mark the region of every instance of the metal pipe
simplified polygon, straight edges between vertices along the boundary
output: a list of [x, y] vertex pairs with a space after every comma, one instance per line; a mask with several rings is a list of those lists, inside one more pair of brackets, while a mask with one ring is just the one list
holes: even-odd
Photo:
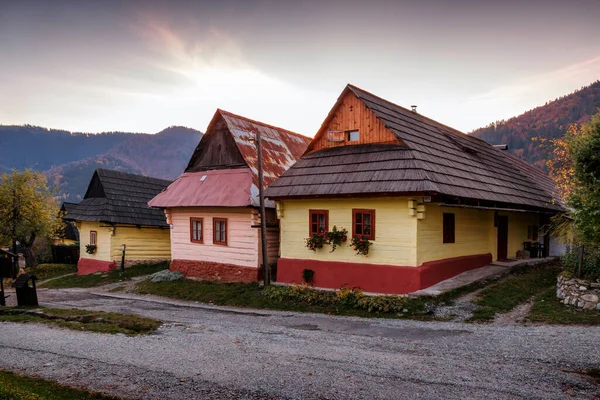
[[263, 168], [262, 151], [261, 134], [260, 129], [256, 129], [256, 140], [258, 164], [258, 175], [259, 197], [261, 228], [261, 242], [262, 258], [264, 270], [264, 287], [270, 285], [270, 271], [268, 262], [266, 230], [266, 217], [263, 182]]

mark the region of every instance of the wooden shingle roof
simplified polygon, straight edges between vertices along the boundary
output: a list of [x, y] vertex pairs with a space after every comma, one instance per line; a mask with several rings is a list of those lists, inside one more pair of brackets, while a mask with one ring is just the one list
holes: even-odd
[[129, 224], [143, 226], [157, 226], [164, 227], [168, 226], [163, 211], [159, 209], [149, 207], [147, 203], [171, 183], [171, 181], [104, 169], [97, 169], [91, 180], [84, 198], [81, 202], [75, 205], [71, 204], [67, 209], [67, 214], [63, 219], [77, 221], [93, 221], [114, 224]]
[[[385, 100], [349, 84], [340, 96], [341, 100], [350, 90], [380, 120], [400, 139], [401, 143], [384, 145], [368, 144], [336, 147], [305, 154], [302, 158], [267, 189], [266, 195], [272, 199], [302, 196], [324, 196], [415, 193], [422, 192], [515, 205], [558, 210], [563, 208], [556, 199], [554, 185], [550, 179], [539, 170], [477, 138], [470, 136]], [[331, 118], [339, 103], [339, 99], [327, 118]], [[327, 126], [327, 119], [320, 130]], [[315, 141], [322, 132], [315, 135]]]

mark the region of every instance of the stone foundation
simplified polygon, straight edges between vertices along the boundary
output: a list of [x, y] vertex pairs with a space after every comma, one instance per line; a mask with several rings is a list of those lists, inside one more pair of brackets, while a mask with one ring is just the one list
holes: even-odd
[[567, 278], [559, 274], [557, 282], [557, 298], [560, 299], [563, 304], [585, 309], [593, 309], [600, 310], [600, 283], [596, 282], [591, 282], [586, 280], [574, 278]]
[[259, 277], [259, 272], [258, 268], [246, 267], [212, 262], [189, 260], [173, 260], [170, 265], [170, 270], [180, 272], [188, 278], [192, 278], [223, 282], [256, 282]]

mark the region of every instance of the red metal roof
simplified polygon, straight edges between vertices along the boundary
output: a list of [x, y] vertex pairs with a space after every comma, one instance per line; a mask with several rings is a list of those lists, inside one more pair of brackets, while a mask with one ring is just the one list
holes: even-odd
[[159, 207], [163, 208], [174, 207], [203, 206], [243, 207], [253, 205], [251, 189], [252, 185], [252, 171], [247, 168], [215, 170], [196, 172], [187, 172], [183, 174], [167, 188], [148, 203], [152, 207]]
[[240, 151], [248, 166], [253, 171], [253, 183], [258, 187], [257, 168], [258, 164], [256, 146], [253, 140], [256, 132], [260, 130], [263, 149], [263, 165], [264, 183], [266, 187], [276, 179], [300, 158], [305, 151], [312, 139], [296, 133], [237, 115], [218, 109], [217, 113], [224, 119]]
[[[206, 132], [191, 159], [187, 171], [182, 175], [165, 190], [149, 202], [150, 206], [166, 208], [171, 207], [218, 206], [232, 207], [239, 206], [258, 206], [258, 165], [256, 145], [254, 141], [256, 132], [261, 132], [263, 151], [263, 171], [265, 188], [273, 182], [302, 156], [312, 139], [293, 132], [256, 121], [218, 109], [210, 123]], [[237, 147], [242, 157], [235, 165], [217, 165], [219, 157], [209, 158], [213, 160], [201, 167], [191, 168], [197, 158], [201, 159], [206, 155], [217, 155], [221, 152], [229, 153]], [[223, 134], [223, 127], [233, 140], [231, 147], [222, 147], [223, 143], [211, 142], [211, 138], [218, 134]], [[267, 201], [267, 207], [274, 207], [274, 202]]]

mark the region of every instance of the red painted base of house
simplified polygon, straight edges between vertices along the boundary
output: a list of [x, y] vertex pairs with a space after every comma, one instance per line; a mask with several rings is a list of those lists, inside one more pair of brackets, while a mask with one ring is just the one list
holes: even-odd
[[187, 277], [224, 282], [254, 282], [258, 280], [258, 268], [247, 267], [211, 262], [188, 260], [173, 260], [170, 265], [170, 270], [180, 272]]
[[80, 258], [78, 262], [77, 268], [78, 270], [77, 275], [86, 275], [98, 272], [107, 272], [111, 270], [116, 269], [116, 264], [115, 262], [96, 260], [94, 259]]
[[492, 254], [482, 254], [439, 260], [425, 263], [419, 267], [413, 267], [357, 263], [334, 262], [313, 260], [280, 258], [278, 264], [277, 281], [283, 283], [303, 283], [302, 273], [304, 269], [310, 269], [314, 271], [314, 287], [338, 289], [346, 285], [351, 288], [358, 287], [367, 292], [394, 294], [405, 294], [429, 287], [439, 282], [468, 270], [479, 268], [492, 262]]

